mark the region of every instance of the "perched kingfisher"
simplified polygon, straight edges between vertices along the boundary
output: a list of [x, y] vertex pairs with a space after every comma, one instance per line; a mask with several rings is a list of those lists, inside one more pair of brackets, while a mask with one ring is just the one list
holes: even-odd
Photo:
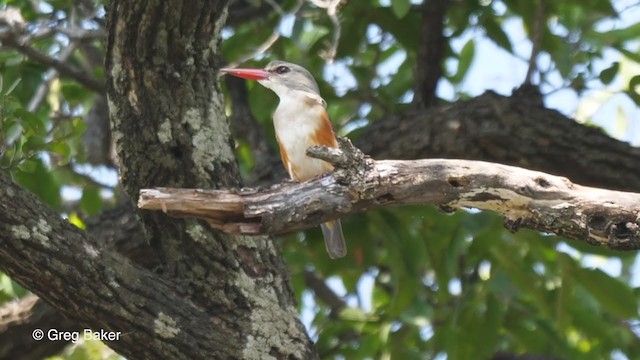
[[[297, 181], [304, 181], [318, 176], [333, 170], [332, 165], [324, 161], [306, 156], [306, 150], [315, 145], [338, 148], [334, 131], [326, 109], [326, 101], [320, 96], [317, 83], [309, 71], [298, 65], [282, 61], [272, 61], [263, 69], [235, 68], [223, 68], [222, 72], [245, 79], [256, 80], [262, 85], [272, 90], [279, 96], [280, 102], [273, 116], [276, 136], [279, 145], [281, 157], [284, 165], [291, 178]], [[332, 259], [345, 257], [347, 250], [342, 231], [340, 220], [332, 220], [321, 225], [323, 236], [328, 254]]]

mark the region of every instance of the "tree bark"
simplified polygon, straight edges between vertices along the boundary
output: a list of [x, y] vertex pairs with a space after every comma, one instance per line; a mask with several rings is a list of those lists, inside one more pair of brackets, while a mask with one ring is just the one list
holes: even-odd
[[[157, 0], [143, 3], [113, 1], [109, 15], [106, 64], [108, 93], [113, 135], [118, 153], [123, 184], [130, 195], [135, 195], [142, 186], [200, 186], [209, 188], [239, 187], [240, 180], [231, 137], [217, 80], [219, 38], [226, 15], [227, 1], [168, 2]], [[193, 220], [170, 220], [160, 214], [142, 214], [141, 219], [152, 245], [162, 260], [163, 266], [159, 270], [168, 282], [180, 285], [181, 295], [197, 305], [211, 332], [225, 339], [224, 343], [210, 342], [218, 350], [199, 353], [206, 358], [273, 358], [306, 359], [316, 357], [312, 344], [299, 320], [285, 265], [269, 237], [229, 236], [212, 230], [206, 223]]]
[[42, 205], [34, 195], [19, 187], [4, 175], [0, 175], [0, 262], [7, 273], [67, 316], [90, 328], [121, 333], [119, 340], [106, 342], [115, 350], [128, 357], [145, 359], [170, 358], [242, 358], [247, 344], [241, 339], [242, 324], [228, 321], [234, 317], [220, 310], [216, 312], [207, 311], [185, 294], [185, 286], [132, 264], [128, 260], [89, 237], [82, 231], [62, 219], [51, 209]]
[[416, 79], [413, 103], [415, 108], [423, 108], [432, 106], [436, 104], [438, 99], [436, 95], [437, 85], [443, 74], [444, 58], [447, 41], [444, 32], [447, 11], [451, 0], [430, 0], [424, 1], [420, 7], [422, 14], [420, 29], [420, 42], [418, 45], [418, 59], [423, 60], [417, 64], [416, 73]]
[[[47, 330], [52, 328], [64, 331], [82, 331], [82, 327], [78, 320], [64, 315], [53, 307], [34, 295], [30, 295], [16, 302], [7, 304], [0, 309], [0, 358], [6, 359], [37, 360], [57, 354], [69, 341], [38, 341], [33, 338], [32, 333], [35, 329]], [[103, 244], [110, 249], [114, 249], [135, 263], [148, 269], [153, 269], [159, 265], [157, 257], [153, 253], [146, 242], [145, 235], [132, 206], [121, 205], [113, 209], [108, 210], [96, 217], [85, 220], [87, 231], [98, 243]]]

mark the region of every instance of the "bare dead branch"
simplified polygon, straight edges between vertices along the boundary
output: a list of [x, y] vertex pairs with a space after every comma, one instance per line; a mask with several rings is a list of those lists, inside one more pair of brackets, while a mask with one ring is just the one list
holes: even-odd
[[244, 189], [240, 191], [163, 188], [141, 190], [138, 206], [143, 209], [160, 210], [172, 216], [201, 218], [207, 220], [211, 226], [224, 232], [246, 234], [281, 233], [312, 227], [331, 219], [376, 208], [413, 204], [435, 204], [447, 209], [474, 208], [496, 212], [504, 216], [506, 225], [514, 231], [521, 227], [557, 234], [588, 243], [620, 250], [640, 249], [640, 194], [593, 188], [574, 184], [565, 178], [511, 166], [477, 161], [435, 159], [408, 161], [374, 161], [368, 158], [358, 158], [358, 154], [347, 147], [344, 152], [333, 149], [315, 149], [308, 153], [331, 162], [339, 169], [332, 175], [301, 183], [280, 184], [264, 190]]

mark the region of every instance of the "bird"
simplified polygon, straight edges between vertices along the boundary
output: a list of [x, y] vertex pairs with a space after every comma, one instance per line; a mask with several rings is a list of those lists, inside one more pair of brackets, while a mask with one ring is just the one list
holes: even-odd
[[[302, 66], [284, 61], [276, 60], [269, 63], [264, 69], [248, 68], [223, 68], [219, 70], [223, 73], [250, 80], [255, 80], [263, 86], [273, 91], [279, 98], [279, 103], [273, 115], [274, 127], [282, 161], [291, 179], [298, 181], [303, 181], [318, 177], [333, 170], [333, 166], [327, 162], [307, 156], [305, 151], [311, 146], [321, 146], [338, 148], [336, 137], [331, 121], [326, 110], [327, 102], [321, 97], [317, 83], [311, 73]], [[322, 231], [326, 249], [330, 258], [334, 259], [345, 257], [347, 250], [340, 220], [336, 219], [321, 224]]]

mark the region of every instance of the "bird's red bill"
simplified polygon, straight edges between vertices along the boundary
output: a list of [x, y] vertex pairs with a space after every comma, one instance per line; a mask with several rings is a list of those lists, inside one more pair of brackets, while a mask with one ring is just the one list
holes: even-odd
[[260, 80], [268, 78], [271, 74], [269, 72], [262, 69], [235, 68], [224, 68], [219, 71], [238, 77], [251, 80]]

